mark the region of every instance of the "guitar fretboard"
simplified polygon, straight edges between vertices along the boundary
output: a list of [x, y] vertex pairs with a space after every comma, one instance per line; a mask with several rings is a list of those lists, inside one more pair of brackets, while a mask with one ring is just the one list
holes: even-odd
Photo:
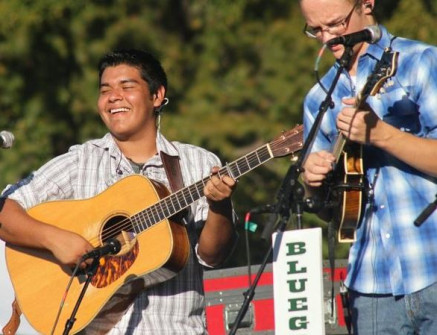
[[[336, 140], [333, 146], [332, 152], [335, 158], [337, 163], [339, 159], [340, 158], [345, 146], [347, 139], [343, 134], [339, 132]], [[357, 99], [355, 105], [355, 110], [356, 110], [360, 109], [366, 100], [369, 95], [368, 93], [364, 94], [366, 92], [364, 92], [367, 88], [365, 87], [362, 93], [357, 96]]]
[[[357, 96], [354, 108], [355, 108], [355, 112], [356, 111], [363, 108], [366, 101], [368, 97], [374, 94], [376, 89], [374, 79], [369, 78], [361, 92]], [[335, 158], [337, 163], [344, 149], [347, 139], [343, 134], [339, 132], [336, 140], [333, 146], [332, 152]]]
[[[159, 222], [174, 215], [184, 209], [188, 207], [194, 202], [204, 196], [203, 190], [210, 177], [207, 177], [164, 198], [155, 204], [140, 212], [130, 217], [135, 233], [139, 233]], [[220, 169], [217, 173], [219, 177], [226, 175], [231, 177], [235, 180], [271, 159], [274, 157], [271, 152], [269, 143], [226, 165]]]

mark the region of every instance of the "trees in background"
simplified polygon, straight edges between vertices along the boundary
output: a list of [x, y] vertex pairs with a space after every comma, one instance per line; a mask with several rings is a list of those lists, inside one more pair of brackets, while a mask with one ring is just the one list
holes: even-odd
[[[0, 128], [12, 131], [16, 138], [13, 149], [0, 151], [0, 174], [1, 188], [27, 174], [55, 155], [65, 152], [70, 145], [102, 135], [105, 130], [96, 113], [96, 101], [98, 92], [97, 63], [100, 57], [109, 50], [121, 47], [131, 47], [149, 50], [160, 58], [168, 74], [170, 103], [164, 111], [161, 129], [169, 138], [204, 146], [218, 154], [224, 162], [229, 162], [251, 151], [301, 122], [301, 105], [305, 94], [314, 82], [313, 68], [319, 46], [302, 34], [303, 21], [296, 1], [280, 0], [235, 0], [231, 1], [203, 0], [38, 0], [9, 0], [0, 3], [0, 81]], [[434, 28], [436, 6], [430, 1], [400, 0], [384, 0], [377, 3], [378, 16], [394, 33], [432, 43], [437, 40], [437, 33]], [[272, 203], [290, 163], [288, 157], [272, 161], [242, 177], [234, 199], [237, 214], [243, 219], [246, 211], [255, 206]], [[327, 53], [320, 64], [321, 73], [334, 61]], [[305, 215], [305, 225], [320, 225], [312, 215]], [[243, 263], [242, 249], [230, 264]], [[253, 235], [255, 243], [259, 243], [259, 231]], [[253, 255], [256, 262], [263, 248], [257, 248], [259, 253]], [[267, 221], [267, 217], [258, 217], [260, 224]], [[239, 228], [243, 234], [243, 225], [240, 221]]]

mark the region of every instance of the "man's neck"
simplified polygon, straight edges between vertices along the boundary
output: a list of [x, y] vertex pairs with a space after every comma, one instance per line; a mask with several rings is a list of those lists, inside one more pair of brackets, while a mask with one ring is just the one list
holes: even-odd
[[366, 51], [369, 45], [366, 43], [364, 43], [360, 46], [359, 50], [357, 50], [352, 57], [350, 69], [348, 71], [351, 76], [356, 76], [357, 72], [358, 64], [360, 56], [364, 54]]
[[125, 141], [121, 141], [117, 139], [114, 139], [123, 154], [128, 158], [133, 161], [139, 163], [144, 163], [156, 154], [157, 154], [156, 135], [155, 133], [153, 136], [149, 136], [149, 138], [131, 139]]

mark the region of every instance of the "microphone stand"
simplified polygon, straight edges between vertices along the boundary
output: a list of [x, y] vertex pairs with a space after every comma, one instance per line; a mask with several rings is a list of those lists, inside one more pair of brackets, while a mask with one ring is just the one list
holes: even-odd
[[[348, 69], [352, 58], [353, 52], [352, 46], [345, 46], [345, 50], [342, 56], [338, 61], [339, 66], [333, 81], [324, 100], [319, 107], [319, 112], [312, 126], [296, 163], [290, 166], [278, 192], [276, 204], [271, 206], [272, 210], [271, 213], [276, 214], [278, 218], [277, 222], [271, 221], [265, 226], [262, 236], [270, 236], [277, 227], [277, 232], [284, 232], [292, 210], [294, 210], [296, 216], [298, 229], [302, 229], [302, 213], [305, 206], [304, 197], [304, 189], [298, 180], [299, 175], [304, 171], [303, 166], [310, 148], [320, 127], [322, 119], [328, 109], [334, 107], [332, 99], [332, 94], [336, 86], [340, 76], [344, 69]], [[237, 315], [230, 332], [229, 335], [234, 335], [246, 313], [251, 301], [253, 300], [255, 290], [258, 282], [273, 251], [273, 247], [271, 244], [256, 275], [256, 277], [249, 290], [242, 294], [245, 299]]]
[[87, 289], [93, 277], [96, 273], [99, 263], [100, 256], [98, 257], [94, 257], [92, 264], [86, 268], [86, 275], [87, 277], [84, 285], [79, 296], [75, 306], [72, 312], [70, 317], [66, 322], [64, 330], [63, 335], [68, 335], [76, 320], [76, 318], [75, 317], [78, 311], [80, 305], [82, 301]]

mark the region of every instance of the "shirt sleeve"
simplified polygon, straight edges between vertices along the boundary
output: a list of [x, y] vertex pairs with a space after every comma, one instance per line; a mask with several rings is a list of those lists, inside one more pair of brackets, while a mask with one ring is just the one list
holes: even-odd
[[69, 152], [51, 160], [35, 171], [30, 174], [25, 178], [12, 185], [8, 185], [2, 193], [2, 197], [11, 199], [17, 201], [23, 208], [27, 209], [43, 202], [54, 200], [67, 199], [71, 198], [73, 194], [72, 181], [78, 170], [73, 168], [77, 155], [73, 152]]
[[[206, 197], [202, 196], [198, 201], [196, 205], [196, 211], [194, 215], [194, 220], [200, 235], [201, 230], [202, 230], [207, 218], [208, 214], [209, 207], [207, 202]], [[212, 153], [207, 154], [207, 164], [209, 171], [204, 177], [208, 176], [213, 166], [222, 166], [222, 165], [218, 157]], [[200, 264], [204, 266], [210, 268], [214, 267], [205, 262], [200, 256], [198, 252], [198, 240], [194, 249], [198, 260]], [[238, 235], [236, 232], [233, 237], [234, 241], [233, 242], [233, 250], [237, 243], [238, 239]], [[235, 213], [233, 209], [233, 217], [232, 219], [234, 226], [237, 219], [237, 217]]]

